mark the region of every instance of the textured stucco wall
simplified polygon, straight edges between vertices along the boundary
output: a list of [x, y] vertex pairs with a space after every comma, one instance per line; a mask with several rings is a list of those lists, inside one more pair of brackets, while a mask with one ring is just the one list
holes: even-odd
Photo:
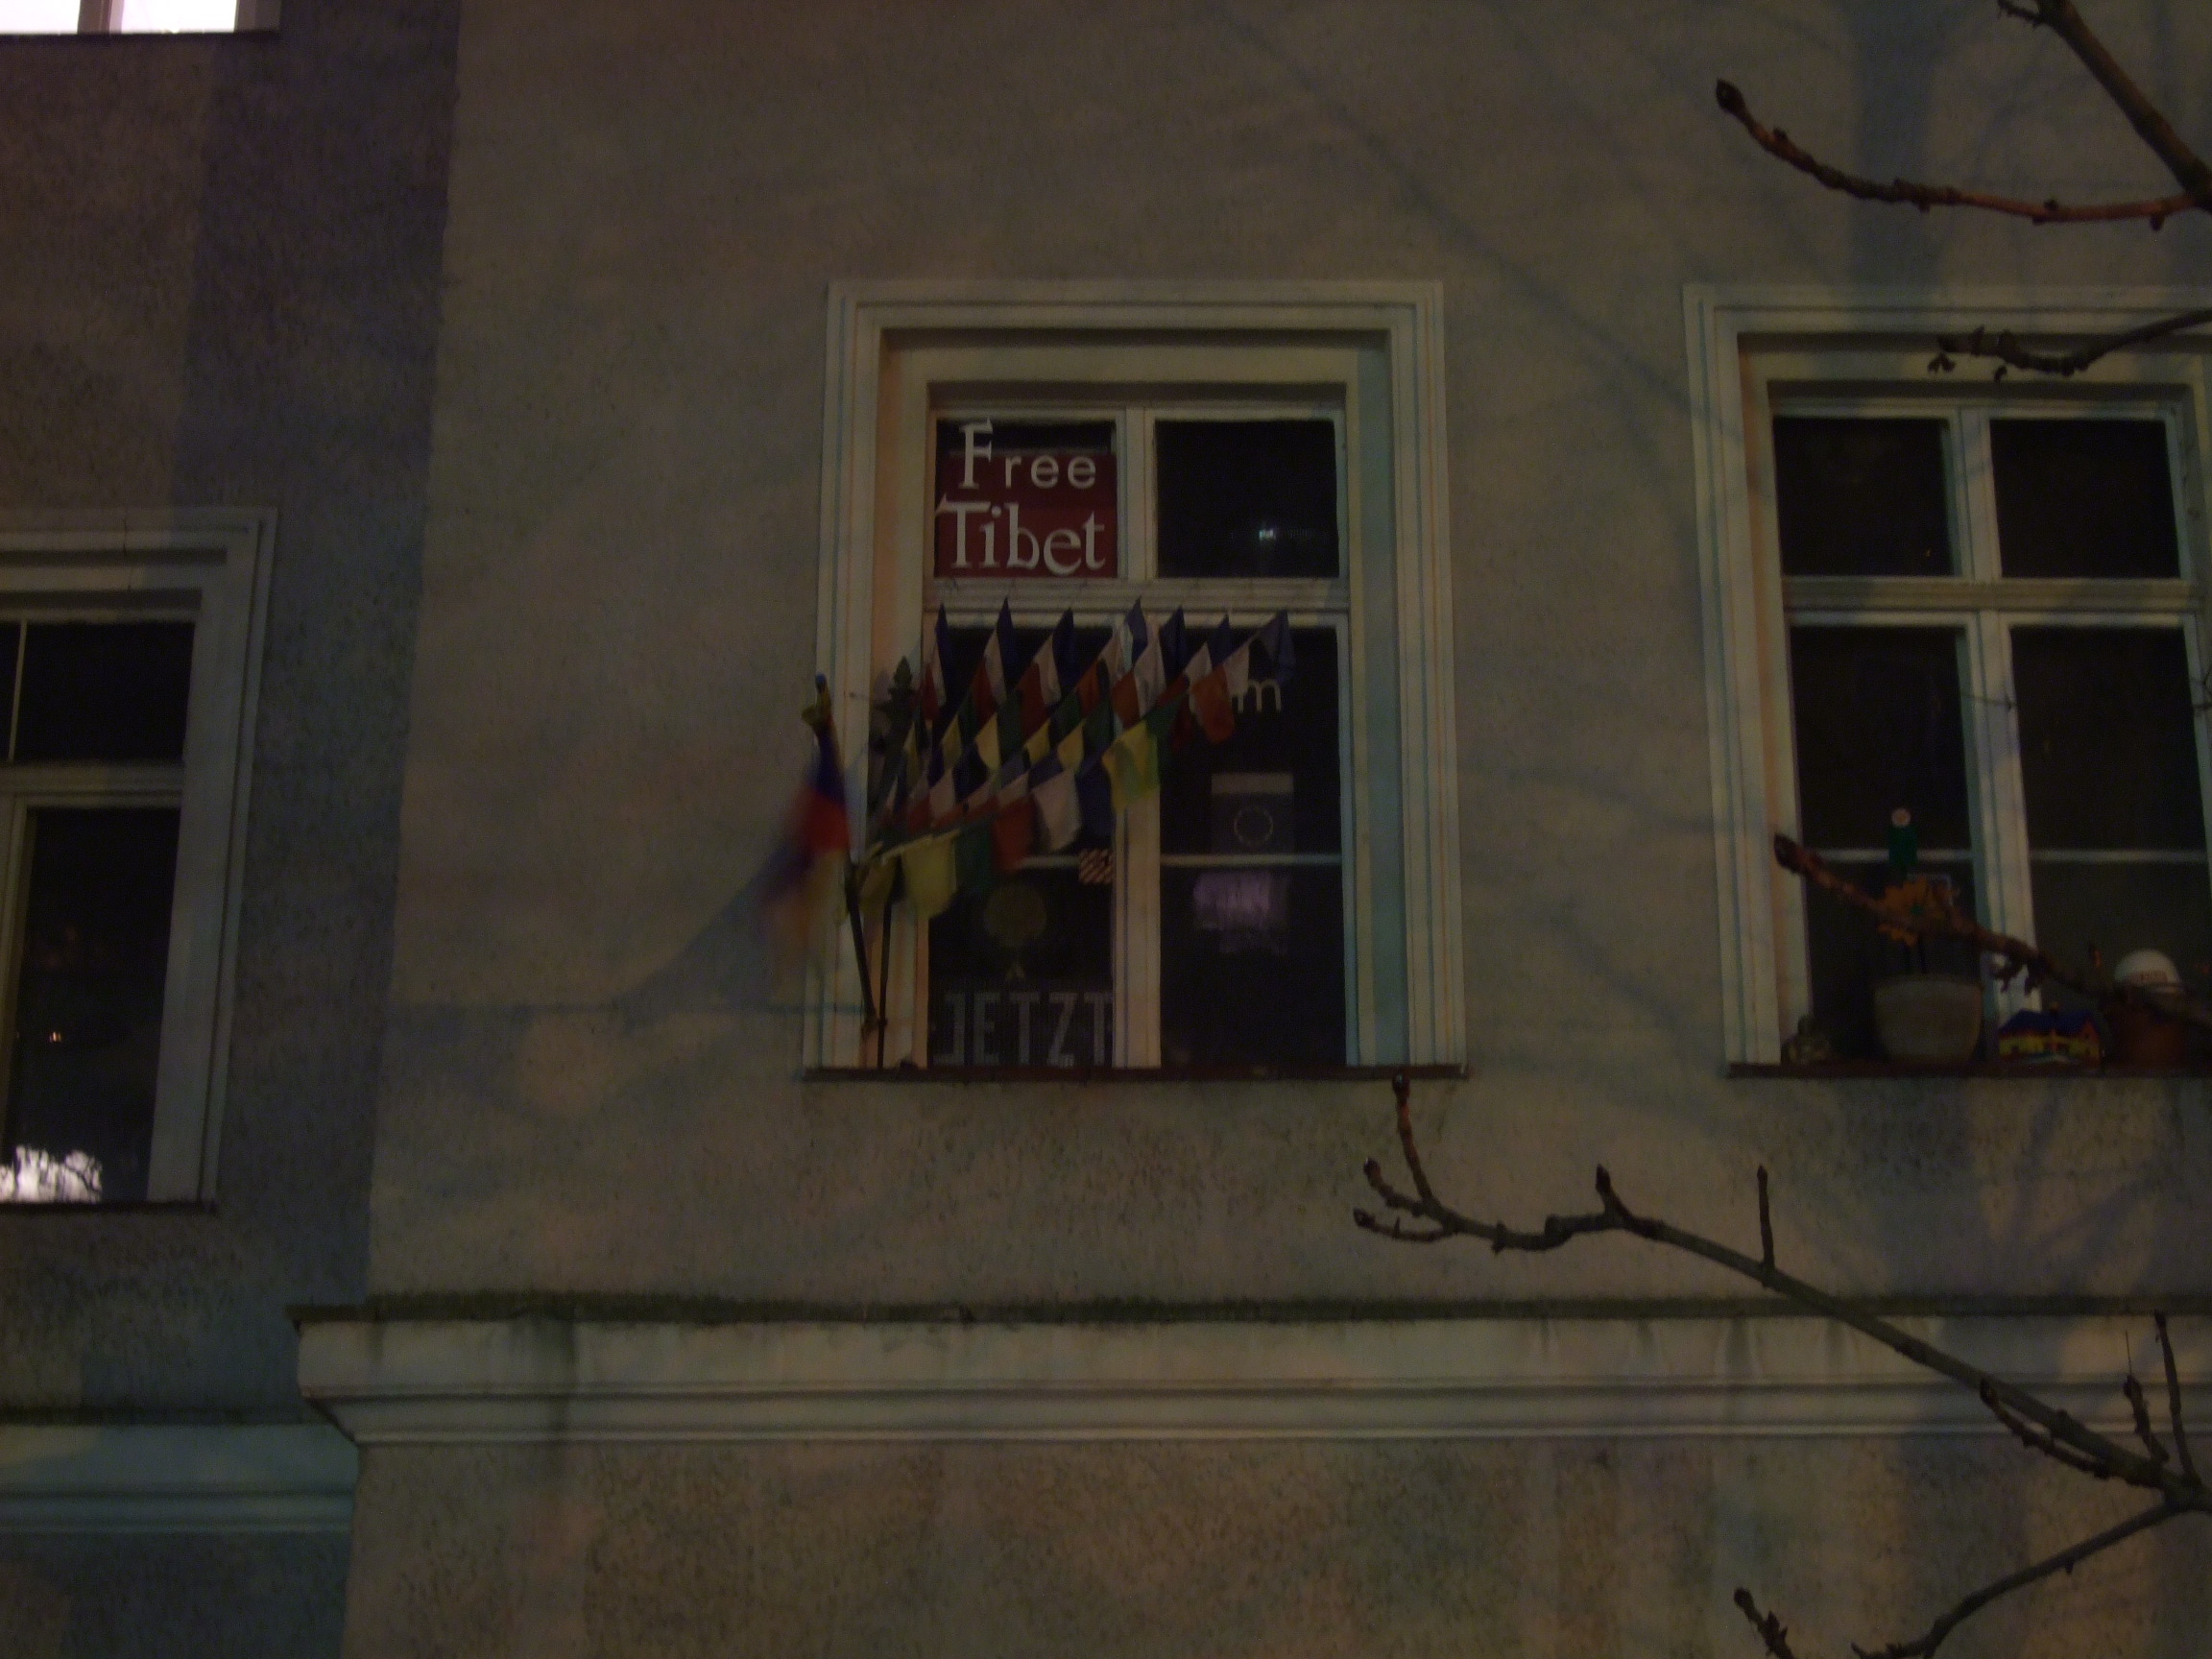
[[12, 1659], [233, 1659], [242, 1653], [297, 1659], [338, 1653], [344, 1611], [347, 1540], [339, 1534], [284, 1535], [238, 1534], [151, 1534], [119, 1538], [71, 1534], [0, 1536], [0, 1645]]
[[[422, 618], [414, 681], [392, 1007], [375, 1162], [371, 1286], [381, 1292], [539, 1287], [862, 1302], [1606, 1296], [1724, 1288], [1701, 1270], [1614, 1243], [1536, 1262], [1384, 1249], [1348, 1231], [1363, 1156], [1387, 1149], [1387, 1092], [1372, 1086], [904, 1089], [799, 1084], [795, 1022], [725, 996], [732, 902], [769, 846], [803, 741], [790, 711], [812, 665], [826, 284], [837, 277], [1440, 277], [1445, 297], [1471, 1083], [1424, 1090], [1452, 1190], [1527, 1214], [1580, 1202], [1600, 1158], [1648, 1205], [1746, 1228], [1752, 1166], [1773, 1166], [1791, 1259], [1862, 1287], [1936, 1292], [2202, 1289], [2212, 1227], [2203, 1095], [2196, 1085], [1724, 1081], [1682, 294], [1684, 282], [2187, 282], [2206, 270], [2207, 228], [2050, 229], [1849, 204], [1765, 158], [1711, 105], [1717, 73], [1842, 162], [2071, 194], [2148, 185], [2156, 169], [2062, 50], [1973, 3], [1209, 4], [722, 5], [691, 0], [561, 8], [475, 0], [465, 15]], [[2111, 42], [2186, 124], [2212, 100], [2212, 24], [2185, 5], [2106, 7]]]
[[0, 1408], [298, 1410], [287, 1304], [358, 1295], [365, 1267], [373, 1082], [388, 970], [400, 762], [420, 562], [457, 5], [451, 0], [290, 0], [277, 36], [0, 40], [0, 511], [271, 506], [279, 514], [252, 775], [233, 1043], [216, 1208], [212, 1213], [0, 1214]]
[[[1177, 1656], [1435, 1654], [1502, 1659], [1708, 1659], [1756, 1648], [1730, 1599], [1740, 1583], [1780, 1607], [1808, 1653], [1905, 1637], [1974, 1582], [2126, 1513], [2128, 1501], [2042, 1468], [2009, 1443], [1641, 1442], [741, 1448], [703, 1447], [373, 1451], [364, 1462], [362, 1527], [349, 1579], [348, 1659], [739, 1655]], [[2105, 1558], [1958, 1639], [1960, 1652], [2040, 1659], [2095, 1650], [2168, 1659], [2197, 1654], [2212, 1601], [2212, 1529], [2182, 1525]]]

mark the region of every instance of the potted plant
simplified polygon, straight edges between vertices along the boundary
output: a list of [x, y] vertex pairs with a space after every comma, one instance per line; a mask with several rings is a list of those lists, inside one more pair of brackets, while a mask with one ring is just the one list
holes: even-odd
[[1892, 814], [1888, 850], [1893, 879], [1876, 902], [1878, 926], [1883, 936], [1903, 946], [1909, 953], [1909, 970], [1876, 983], [1873, 993], [1875, 1033], [1885, 1055], [1895, 1061], [1920, 1063], [1958, 1063], [1972, 1059], [1979, 1050], [1984, 1018], [1984, 988], [1979, 977], [1929, 971], [1926, 939], [1935, 926], [1956, 916], [1955, 889], [1948, 878], [1916, 874], [1917, 847], [1910, 811], [1901, 807]]

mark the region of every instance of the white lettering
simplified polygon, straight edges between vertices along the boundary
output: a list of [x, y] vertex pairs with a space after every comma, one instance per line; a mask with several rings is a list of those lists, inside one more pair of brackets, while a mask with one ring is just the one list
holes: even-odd
[[[967, 568], [968, 552], [966, 536], [968, 516], [985, 511], [986, 503], [979, 501], [953, 501], [942, 497], [936, 510], [939, 517], [949, 512], [955, 517], [956, 527], [954, 569]], [[987, 523], [984, 528], [989, 531], [990, 527]]]
[[1055, 555], [1063, 545], [1072, 553], [1078, 546], [1080, 539], [1074, 529], [1063, 528], [1052, 531], [1046, 537], [1043, 546], [1043, 559], [1047, 572], [1053, 575], [1064, 576], [1073, 574], [1082, 567], [1081, 557], [1071, 557], [1064, 565]]
[[1086, 568], [1095, 569], [1103, 568], [1103, 558], [1097, 553], [1095, 544], [1099, 522], [1095, 515], [1087, 516], [1083, 528], [1085, 555], [1084, 565]]
[[1038, 488], [1046, 489], [1054, 487], [1059, 482], [1059, 464], [1056, 458], [1050, 455], [1041, 455], [1032, 459], [1030, 466], [1031, 482]]
[[1072, 1068], [1076, 1063], [1074, 1056], [1066, 1049], [1065, 1043], [1078, 998], [1076, 993], [1056, 991], [1050, 994], [1052, 1003], [1060, 1012], [1047, 1055], [1047, 1064], [1054, 1067]]
[[1005, 458], [1004, 465], [1003, 487], [1011, 489], [1014, 469], [1021, 464], [1022, 458], [1019, 456]]
[[976, 441], [977, 434], [989, 434], [993, 429], [993, 421], [985, 421], [962, 423], [960, 428], [963, 436], [963, 490], [975, 489], [974, 469], [977, 459], [990, 459], [994, 453], [988, 442], [978, 445]]
[[[995, 535], [997, 526], [987, 520], [981, 525], [982, 537], [982, 568], [996, 568]], [[994, 505], [989, 512], [995, 516], [1001, 510]]]
[[1018, 1019], [1017, 1064], [1026, 1066], [1031, 1063], [1031, 1011], [1041, 999], [1044, 994], [1035, 990], [1007, 993], [1008, 999], [1016, 1007]]
[[1090, 455], [1076, 455], [1069, 461], [1067, 474], [1068, 481], [1070, 486], [1079, 490], [1091, 488], [1095, 480], [1096, 472], [1094, 460]]
[[[1023, 529], [1019, 522], [1019, 503], [1008, 503], [1006, 508], [1009, 532], [1009, 549], [1006, 565], [1010, 569], [1036, 569], [1040, 561], [1039, 539], [1035, 531]], [[1023, 541], [1025, 537], [1028, 550], [1027, 557], [1023, 557]]]
[[1092, 1010], [1093, 1031], [1094, 1064], [1102, 1067], [1107, 1064], [1106, 1038], [1108, 1026], [1108, 1015], [1112, 1002], [1112, 992], [1085, 992], [1085, 1000]]
[[993, 1044], [995, 1036], [992, 1018], [1000, 995], [996, 992], [978, 992], [974, 994], [974, 1027], [975, 1065], [990, 1066], [998, 1064], [998, 1056]]

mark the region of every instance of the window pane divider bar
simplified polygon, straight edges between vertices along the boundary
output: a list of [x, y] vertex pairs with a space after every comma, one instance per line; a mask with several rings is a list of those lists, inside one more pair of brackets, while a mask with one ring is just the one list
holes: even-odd
[[2175, 617], [2197, 613], [2204, 602], [2198, 585], [2178, 579], [2035, 579], [1979, 581], [1957, 577], [1793, 576], [1783, 580], [1785, 606], [1791, 612], [1998, 612], [2021, 614], [2119, 613]]
[[1162, 854], [1158, 860], [1163, 868], [1276, 868], [1338, 867], [1344, 860], [1341, 854]]

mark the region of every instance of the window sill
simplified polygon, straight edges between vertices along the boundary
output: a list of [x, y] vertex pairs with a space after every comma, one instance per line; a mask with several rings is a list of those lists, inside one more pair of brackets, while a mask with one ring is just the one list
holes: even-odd
[[883, 1068], [809, 1068], [802, 1073], [802, 1081], [812, 1083], [982, 1084], [1043, 1082], [1080, 1085], [1170, 1083], [1386, 1082], [1402, 1074], [1412, 1080], [1460, 1080], [1469, 1074], [1464, 1065], [1389, 1066], [1261, 1066], [1125, 1068], [983, 1067], [921, 1067], [907, 1065]]
[[1840, 1061], [1816, 1064], [1730, 1064], [1726, 1074], [1733, 1078], [1791, 1078], [1815, 1079], [1944, 1077], [1952, 1078], [2076, 1079], [2175, 1079], [2212, 1078], [2212, 1066], [2159, 1068], [2025, 1062], [1898, 1063], [1868, 1061]]

